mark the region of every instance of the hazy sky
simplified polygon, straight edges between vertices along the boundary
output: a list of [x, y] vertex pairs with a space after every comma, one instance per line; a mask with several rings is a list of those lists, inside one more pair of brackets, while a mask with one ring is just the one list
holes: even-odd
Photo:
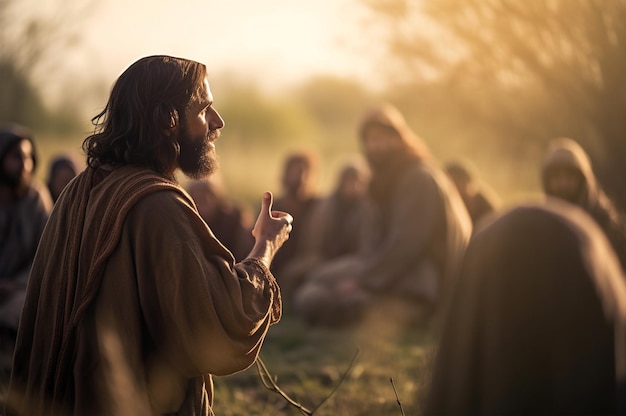
[[191, 58], [206, 63], [211, 74], [228, 71], [272, 85], [296, 82], [315, 73], [328, 73], [366, 80], [372, 69], [372, 53], [363, 53], [373, 49], [364, 43], [363, 28], [363, 9], [358, 0], [102, 0], [96, 0], [96, 5], [85, 20], [85, 29], [82, 33], [80, 46], [71, 52], [76, 71], [84, 66], [112, 81], [129, 65], [139, 57], [154, 54], [169, 54]]

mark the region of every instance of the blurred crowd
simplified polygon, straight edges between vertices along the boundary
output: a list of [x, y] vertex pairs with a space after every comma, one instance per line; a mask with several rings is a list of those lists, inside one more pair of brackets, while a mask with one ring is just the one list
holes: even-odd
[[[320, 193], [316, 182], [321, 165], [319, 155], [307, 150], [292, 152], [285, 159], [273, 209], [290, 213], [294, 217], [292, 233], [270, 267], [281, 289], [284, 314], [303, 321], [306, 325], [339, 329], [361, 325], [375, 312], [407, 329], [432, 325], [437, 334], [437, 347], [424, 408], [426, 415], [492, 414], [617, 414], [626, 412], [626, 221], [596, 178], [587, 152], [573, 138], [554, 138], [537, 168], [545, 198], [505, 206], [473, 161], [465, 158], [439, 162], [408, 124], [399, 109], [385, 103], [366, 113], [355, 128], [362, 153], [346, 159], [336, 173], [333, 189], [327, 194]], [[26, 127], [6, 124], [0, 130], [0, 362], [5, 373], [10, 371], [11, 356], [30, 268], [43, 229], [58, 196], [82, 168], [70, 154], [52, 155], [44, 184], [37, 181], [38, 157], [35, 138]], [[231, 196], [218, 174], [187, 183], [186, 189], [210, 230], [239, 262], [253, 247], [254, 215]]]

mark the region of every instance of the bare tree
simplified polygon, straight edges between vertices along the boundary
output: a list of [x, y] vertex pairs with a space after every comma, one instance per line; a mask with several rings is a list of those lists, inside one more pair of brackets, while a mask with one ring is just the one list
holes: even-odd
[[[542, 104], [526, 114], [526, 119], [514, 123], [504, 120], [508, 128], [527, 129], [529, 125], [543, 124], [542, 135], [574, 135], [589, 151], [606, 188], [618, 201], [622, 207], [626, 207], [626, 192], [622, 179], [626, 174], [626, 139], [626, 118], [623, 114], [626, 104], [626, 83], [622, 81], [626, 68], [626, 0], [550, 0], [530, 1], [508, 0], [363, 0], [376, 17], [376, 22], [386, 26], [388, 50], [403, 72], [414, 75], [436, 74], [438, 79], [461, 89], [466, 85], [481, 83], [490, 91], [504, 91], [510, 101], [520, 101], [529, 90], [539, 91], [536, 96]], [[489, 123], [503, 122], [507, 111], [495, 105], [482, 114]], [[549, 137], [534, 138], [545, 141]]]

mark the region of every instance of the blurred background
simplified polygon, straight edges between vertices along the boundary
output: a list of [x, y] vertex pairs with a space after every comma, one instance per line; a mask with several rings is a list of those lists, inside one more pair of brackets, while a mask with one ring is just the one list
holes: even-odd
[[396, 104], [441, 163], [461, 156], [473, 160], [483, 178], [509, 203], [540, 194], [539, 172], [546, 144], [552, 137], [571, 136], [585, 148], [606, 191], [624, 209], [626, 205], [626, 139], [626, 87], [622, 77], [626, 72], [626, 0], [546, 0], [526, 2], [515, 0], [331, 0], [304, 1], [282, 0], [86, 0], [78, 3], [61, 0], [0, 0], [0, 120], [23, 123], [35, 131], [41, 163], [37, 176], [45, 175], [50, 156], [68, 149], [81, 156], [80, 144], [93, 128], [89, 120], [105, 106], [111, 84], [136, 59], [151, 54], [168, 54], [197, 60], [207, 65], [216, 107], [227, 123], [217, 144], [224, 185], [241, 204], [256, 205], [264, 189], [279, 193], [283, 158], [293, 150], [309, 149], [320, 155], [319, 190], [327, 193], [333, 186], [341, 162], [359, 152], [356, 130], [363, 111], [382, 100]]

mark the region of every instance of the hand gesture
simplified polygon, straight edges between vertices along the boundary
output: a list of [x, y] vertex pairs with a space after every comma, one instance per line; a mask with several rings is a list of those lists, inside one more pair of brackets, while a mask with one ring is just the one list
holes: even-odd
[[259, 257], [269, 265], [275, 254], [288, 238], [292, 228], [293, 218], [289, 213], [278, 211], [272, 211], [271, 209], [273, 202], [273, 196], [271, 192], [265, 192], [262, 199], [261, 210], [254, 226], [252, 233], [255, 238], [256, 243], [252, 251], [248, 257]]

